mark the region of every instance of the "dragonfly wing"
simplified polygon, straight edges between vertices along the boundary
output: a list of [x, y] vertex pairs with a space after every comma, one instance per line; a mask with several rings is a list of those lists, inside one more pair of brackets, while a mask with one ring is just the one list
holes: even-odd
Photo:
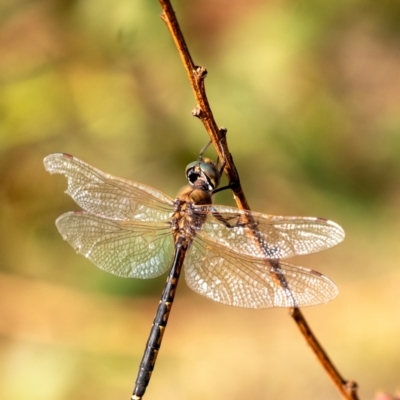
[[65, 240], [78, 252], [90, 260], [98, 267], [108, 272], [121, 277], [138, 278], [146, 279], [157, 277], [166, 271], [171, 264], [174, 250], [173, 239], [170, 228], [167, 224], [142, 224], [135, 222], [127, 222], [108, 220], [83, 211], [63, 213], [56, 221], [57, 228]]
[[264, 260], [242, 255], [229, 251], [229, 249], [203, 239], [197, 236], [187, 254], [185, 261], [185, 275], [188, 286], [196, 292], [212, 300], [229, 305], [250, 308], [287, 307], [302, 307], [325, 303], [336, 297], [338, 293], [337, 287], [328, 278], [313, 270], [274, 260]]
[[342, 241], [345, 235], [343, 229], [335, 223], [326, 219], [311, 217], [288, 217], [268, 215], [230, 207], [209, 205], [211, 206], [195, 206], [197, 213], [207, 213], [207, 218], [199, 234], [207, 239], [229, 248], [237, 253], [249, 255], [253, 257], [275, 259], [287, 258], [297, 255], [309, 254], [321, 251], [334, 246]]
[[44, 164], [47, 171], [65, 175], [68, 180], [68, 188], [66, 193], [70, 195], [80, 207], [87, 211], [102, 217], [118, 220], [139, 220], [143, 222], [168, 221], [173, 210], [173, 200], [162, 193], [152, 188], [135, 182], [112, 176], [101, 171], [72, 156], [61, 153], [48, 155], [44, 160]]

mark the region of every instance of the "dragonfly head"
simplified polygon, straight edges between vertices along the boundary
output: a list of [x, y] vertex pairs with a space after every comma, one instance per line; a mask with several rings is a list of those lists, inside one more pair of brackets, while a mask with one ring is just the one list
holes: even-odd
[[208, 191], [212, 191], [218, 187], [220, 180], [220, 172], [215, 162], [210, 159], [206, 158], [201, 159], [196, 161], [189, 164], [186, 168], [186, 175], [189, 182], [192, 186], [199, 180], [200, 180], [207, 184]]

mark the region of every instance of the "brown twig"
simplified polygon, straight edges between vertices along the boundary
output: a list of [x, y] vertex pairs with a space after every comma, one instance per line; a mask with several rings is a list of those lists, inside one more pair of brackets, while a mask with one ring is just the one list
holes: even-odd
[[[250, 209], [240, 184], [239, 176], [228, 148], [224, 128], [218, 128], [209, 105], [205, 90], [204, 80], [207, 74], [206, 68], [195, 65], [189, 51], [175, 15], [175, 13], [169, 0], [159, 0], [163, 10], [161, 17], [165, 22], [170, 31], [189, 77], [190, 82], [197, 102], [197, 106], [193, 112], [193, 115], [199, 118], [204, 125], [216, 149], [218, 156], [226, 162], [224, 171], [229, 179], [230, 186], [234, 193], [236, 202], [239, 208], [248, 210]], [[348, 381], [343, 378], [335, 367], [309, 327], [299, 308], [291, 308], [291, 315], [307, 342], [341, 394], [344, 399], [353, 400], [357, 400], [357, 384], [352, 381]]]
[[217, 126], [206, 95], [204, 81], [208, 71], [203, 67], [196, 66], [193, 61], [180, 28], [170, 1], [160, 0], [163, 11], [161, 17], [164, 21], [169, 29], [181, 57], [189, 78], [197, 103], [197, 105], [192, 114], [200, 119], [207, 131], [220, 159], [224, 160], [226, 164], [224, 170], [229, 180], [230, 186], [235, 196], [236, 201], [239, 207], [245, 209], [250, 209], [240, 184], [239, 176], [228, 149], [225, 136], [226, 130]]
[[291, 315], [301, 332], [312, 349], [323, 367], [331, 378], [334, 384], [345, 399], [358, 400], [357, 391], [357, 383], [353, 381], [348, 381], [344, 379], [334, 365], [325, 351], [320, 344], [310, 328], [305, 318], [299, 308], [291, 308]]

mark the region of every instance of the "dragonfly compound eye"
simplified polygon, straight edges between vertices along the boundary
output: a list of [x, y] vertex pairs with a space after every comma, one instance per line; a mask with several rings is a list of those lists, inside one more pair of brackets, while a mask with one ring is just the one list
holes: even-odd
[[220, 173], [217, 167], [213, 161], [208, 159], [205, 159], [204, 161], [200, 163], [200, 167], [207, 179], [213, 190], [217, 188], [219, 185], [220, 177]]
[[193, 184], [201, 175], [201, 171], [199, 166], [200, 162], [198, 161], [197, 161], [190, 163], [186, 168], [185, 173], [188, 180], [190, 184]]
[[186, 175], [188, 180], [190, 184], [193, 184], [199, 179], [206, 181], [209, 187], [209, 190], [213, 190], [219, 186], [220, 175], [217, 167], [212, 160], [206, 159], [205, 160], [197, 161], [190, 163], [186, 168]]

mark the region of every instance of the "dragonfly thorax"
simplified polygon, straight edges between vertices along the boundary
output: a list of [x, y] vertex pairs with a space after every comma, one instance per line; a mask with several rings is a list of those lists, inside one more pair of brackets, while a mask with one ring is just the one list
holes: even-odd
[[178, 201], [186, 203], [189, 203], [197, 205], [208, 205], [212, 203], [212, 190], [207, 190], [206, 185], [202, 180], [197, 180], [194, 184], [185, 186], [181, 189], [176, 198], [175, 203]]
[[214, 189], [218, 186], [220, 175], [218, 168], [212, 160], [200, 158], [198, 161], [193, 162], [186, 167], [186, 174], [189, 184], [183, 187], [178, 194], [174, 203], [174, 213], [171, 222], [171, 228], [175, 237], [183, 236], [186, 239], [191, 240], [196, 235], [196, 231], [200, 230], [204, 222], [206, 217], [204, 213], [197, 214], [193, 207], [196, 205], [210, 205], [212, 202], [212, 194]]
[[190, 185], [195, 186], [201, 184], [206, 186], [206, 190], [211, 191], [215, 189], [219, 186], [220, 176], [220, 172], [215, 162], [210, 159], [206, 158], [202, 158], [197, 161], [190, 163], [186, 168], [186, 175]]

